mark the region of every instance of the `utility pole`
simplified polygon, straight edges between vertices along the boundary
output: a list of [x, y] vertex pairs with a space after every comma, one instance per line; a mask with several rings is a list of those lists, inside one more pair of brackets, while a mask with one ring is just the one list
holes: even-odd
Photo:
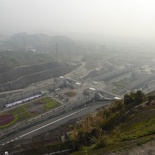
[[68, 53], [68, 62], [71, 62], [71, 52], [69, 48]]
[[23, 34], [23, 49], [26, 50], [25, 43], [25, 38]]
[[55, 51], [55, 57], [57, 60], [58, 56], [58, 44], [56, 42]]

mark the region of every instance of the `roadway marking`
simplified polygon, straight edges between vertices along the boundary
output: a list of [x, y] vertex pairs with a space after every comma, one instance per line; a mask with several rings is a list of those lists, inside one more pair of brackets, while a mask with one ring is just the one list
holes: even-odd
[[20, 136], [18, 137], [20, 138], [24, 137], [28, 135], [41, 129], [48, 126], [53, 124], [59, 121], [71, 116], [77, 113], [79, 111], [75, 111], [77, 112], [72, 113], [57, 120], [47, 124], [43, 126], [33, 130], [27, 133]]
[[[86, 109], [90, 107], [88, 106], [89, 107], [85, 107], [77, 111], [72, 113], [57, 120], [47, 124], [39, 128], [33, 130], [27, 133], [13, 139], [7, 142], [6, 141], [7, 145], [10, 141], [13, 141], [26, 136], [41, 129], [55, 123], [66, 118], [71, 116]], [[1, 144], [4, 145], [5, 145], [5, 143]]]

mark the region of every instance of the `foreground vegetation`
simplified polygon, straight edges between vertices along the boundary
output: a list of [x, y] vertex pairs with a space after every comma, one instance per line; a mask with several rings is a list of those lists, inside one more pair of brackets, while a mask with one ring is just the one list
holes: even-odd
[[[65, 143], [59, 141], [61, 140], [55, 142], [51, 141], [49, 137], [42, 137], [40, 141], [34, 141], [30, 143], [32, 144], [23, 145], [22, 148], [25, 152], [22, 152], [22, 154], [27, 154], [31, 155], [40, 154], [44, 154], [62, 150], [69, 150], [69, 152], [72, 152], [72, 155], [98, 155], [107, 154], [112, 152], [116, 152], [116, 154], [119, 154], [118, 151], [123, 151], [127, 149], [129, 150], [132, 148], [141, 146], [145, 144], [154, 140], [155, 134], [155, 95], [146, 96], [142, 91], [138, 91], [135, 93], [126, 94], [122, 100], [117, 100], [109, 105], [108, 105], [101, 109], [95, 114], [87, 116], [87, 117], [79, 122], [74, 126], [70, 124], [70, 131], [64, 135]], [[48, 104], [48, 97], [43, 100]], [[51, 138], [54, 138], [54, 134]], [[27, 150], [27, 146], [29, 149]]]
[[132, 147], [137, 145], [139, 146], [145, 143], [154, 139], [155, 129], [155, 111], [154, 96], [146, 96], [140, 91], [135, 92], [137, 93], [126, 94], [123, 100], [118, 100], [109, 106], [105, 108], [100, 110], [95, 116], [89, 116], [79, 124], [75, 127], [70, 136], [74, 143], [74, 149], [78, 151], [73, 155], [86, 154], [100, 154], [107, 153], [113, 151], [113, 152], [121, 150]]

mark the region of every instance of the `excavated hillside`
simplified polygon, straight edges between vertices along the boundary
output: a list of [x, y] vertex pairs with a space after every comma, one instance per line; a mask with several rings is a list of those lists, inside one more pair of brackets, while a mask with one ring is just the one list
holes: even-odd
[[67, 73], [74, 69], [76, 66], [69, 65], [66, 63], [61, 63], [53, 61], [52, 62], [48, 62], [34, 65], [18, 67], [11, 70], [5, 73], [1, 74], [0, 75], [0, 92], [5, 91], [16, 89], [23, 88], [29, 85], [30, 84], [44, 80], [54, 77], [66, 74]]

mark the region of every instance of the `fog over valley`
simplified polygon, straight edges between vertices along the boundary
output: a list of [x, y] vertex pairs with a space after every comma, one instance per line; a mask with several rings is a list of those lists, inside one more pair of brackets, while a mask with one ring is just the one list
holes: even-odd
[[58, 155], [97, 155], [108, 155], [115, 154], [119, 155], [128, 154], [150, 155], [155, 153], [155, 111], [155, 10], [155, 0], [0, 0], [0, 155], [45, 155], [49, 154]]
[[155, 17], [154, 19], [155, 13], [154, 8], [155, 2], [152, 0], [133, 0], [129, 1], [125, 0], [109, 0], [111, 1], [103, 0], [73, 0], [75, 1], [69, 0], [45, 0], [47, 1], [39, 0], [33, 0], [29, 1], [21, 0], [0, 0], [1, 11], [0, 15], [1, 23], [1, 27], [0, 34], [12, 34], [22, 32], [33, 33], [41, 33], [49, 35], [65, 35], [72, 38], [76, 38], [82, 40], [84, 39], [92, 41], [103, 42], [117, 43], [121, 44], [125, 43], [130, 45], [129, 41], [133, 44], [138, 43], [143, 43], [147, 46], [154, 46], [155, 37]]

